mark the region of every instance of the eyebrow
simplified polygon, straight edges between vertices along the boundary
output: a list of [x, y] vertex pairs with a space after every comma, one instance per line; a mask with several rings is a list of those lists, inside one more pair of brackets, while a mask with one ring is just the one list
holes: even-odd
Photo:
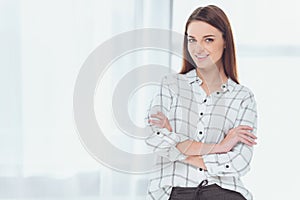
[[[217, 37], [214, 35], [207, 35], [203, 36], [203, 38], [210, 37]], [[186, 37], [194, 38], [196, 37], [189, 35]]]

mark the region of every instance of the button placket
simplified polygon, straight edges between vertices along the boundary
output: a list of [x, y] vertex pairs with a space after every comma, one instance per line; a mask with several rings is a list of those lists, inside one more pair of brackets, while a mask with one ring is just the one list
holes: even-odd
[[205, 98], [203, 98], [202, 102], [199, 106], [199, 114], [200, 118], [202, 118], [206, 109], [207, 106], [205, 102], [204, 104], [204, 101], [207, 102], [207, 99]]
[[[203, 117], [205, 112], [207, 108], [207, 104], [205, 103], [201, 103], [203, 104], [199, 104], [198, 109], [199, 107], [199, 121], [197, 126], [197, 130], [198, 140], [201, 141], [204, 137], [205, 131], [204, 133], [204, 128]], [[206, 98], [202, 98], [206, 100], [207, 103], [207, 96]]]
[[210, 105], [211, 105], [211, 96], [207, 96], [207, 94], [204, 99], [203, 97], [202, 104], [206, 105], [204, 106], [207, 107]]
[[203, 117], [205, 113], [207, 105], [206, 107], [206, 104], [202, 104], [198, 107], [200, 108], [199, 111], [199, 119], [201, 120]]
[[202, 123], [199, 119], [197, 126], [197, 128], [195, 134], [195, 139], [198, 139], [196, 140], [201, 141], [203, 139], [204, 135], [204, 128], [203, 121]]
[[204, 92], [204, 91], [200, 89], [200, 86], [202, 82], [200, 79], [198, 79], [196, 80], [198, 84], [194, 84], [192, 85], [194, 92], [195, 98], [198, 103], [197, 104], [199, 116], [199, 121], [198, 119], [197, 127], [195, 135], [195, 140], [196, 138], [199, 142], [202, 138], [203, 140], [204, 132], [204, 128], [203, 123], [201, 120], [201, 119], [204, 115], [205, 109], [206, 111], [207, 103], [208, 101], [207, 96]]

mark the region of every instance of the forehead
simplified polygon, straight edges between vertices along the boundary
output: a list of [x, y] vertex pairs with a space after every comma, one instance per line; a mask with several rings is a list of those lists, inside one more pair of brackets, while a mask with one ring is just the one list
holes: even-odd
[[189, 24], [187, 29], [187, 33], [189, 36], [200, 37], [207, 35], [223, 36], [222, 35], [221, 31], [220, 31], [216, 28], [209, 24], [205, 22], [201, 21], [197, 20], [199, 21], [193, 21]]

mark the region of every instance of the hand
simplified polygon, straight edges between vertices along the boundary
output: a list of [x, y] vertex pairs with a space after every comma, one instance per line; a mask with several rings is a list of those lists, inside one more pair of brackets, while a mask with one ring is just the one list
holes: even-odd
[[167, 117], [161, 112], [157, 112], [157, 114], [154, 114], [150, 115], [151, 118], [155, 118], [159, 120], [149, 119], [148, 123], [149, 122], [152, 125], [154, 125], [160, 128], [165, 128], [169, 130], [171, 132], [172, 132], [172, 128]]
[[237, 127], [230, 130], [227, 135], [218, 145], [219, 149], [220, 147], [220, 152], [229, 152], [237, 143], [241, 142], [247, 144], [248, 146], [252, 146], [256, 144], [257, 144], [254, 140], [258, 138], [252, 133], [248, 131], [254, 130], [253, 129], [253, 128], [249, 126], [241, 125]]

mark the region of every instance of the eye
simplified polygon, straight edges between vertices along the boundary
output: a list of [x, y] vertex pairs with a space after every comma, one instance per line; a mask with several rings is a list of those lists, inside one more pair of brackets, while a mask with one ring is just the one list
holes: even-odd
[[192, 43], [197, 41], [196, 40], [192, 38], [188, 38], [188, 43]]
[[206, 37], [205, 42], [210, 43], [211, 43], [215, 40], [212, 38], [207, 38]]

